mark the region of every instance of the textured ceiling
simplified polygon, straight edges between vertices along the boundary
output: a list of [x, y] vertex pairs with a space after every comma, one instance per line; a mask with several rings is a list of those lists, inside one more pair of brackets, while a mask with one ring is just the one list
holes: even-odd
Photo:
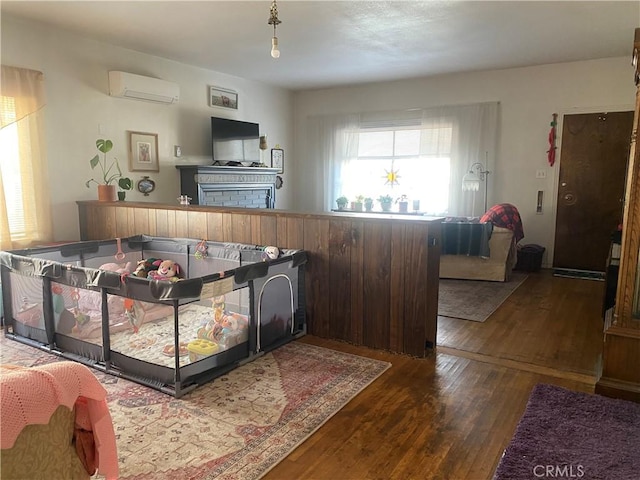
[[552, 1], [527, 2], [523, 1], [302, 1], [282, 0], [277, 3], [281, 22], [277, 30], [281, 53], [279, 60], [269, 55], [273, 30], [268, 23], [270, 1], [139, 1], [1, 1], [1, 16], [22, 17], [57, 26], [84, 36], [127, 48], [220, 72], [297, 90], [426, 76], [457, 72], [505, 68], [631, 55], [634, 29], [640, 26], [640, 2]]

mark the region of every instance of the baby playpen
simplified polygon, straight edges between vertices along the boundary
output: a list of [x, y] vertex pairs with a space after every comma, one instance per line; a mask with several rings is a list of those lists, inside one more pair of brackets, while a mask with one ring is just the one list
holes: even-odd
[[[194, 388], [236, 367], [305, 333], [304, 268], [307, 258], [305, 251], [231, 243], [208, 242], [203, 240], [138, 236], [125, 239], [85, 242], [0, 253], [0, 268], [6, 335], [13, 339], [180, 397]], [[183, 277], [169, 280], [147, 277], [145, 268], [153, 270], [161, 260], [171, 260], [179, 265]]]

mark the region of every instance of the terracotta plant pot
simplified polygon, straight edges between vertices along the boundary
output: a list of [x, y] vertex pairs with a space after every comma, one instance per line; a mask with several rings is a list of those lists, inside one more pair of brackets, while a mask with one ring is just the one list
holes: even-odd
[[112, 202], [116, 201], [116, 189], [115, 185], [98, 185], [98, 201]]

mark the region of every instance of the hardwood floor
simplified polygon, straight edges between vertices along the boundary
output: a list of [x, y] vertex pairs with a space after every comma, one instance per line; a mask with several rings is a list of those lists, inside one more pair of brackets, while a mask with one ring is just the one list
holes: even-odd
[[299, 341], [391, 362], [393, 366], [341, 410], [264, 477], [268, 480], [281, 479], [416, 479], [477, 480], [491, 479], [503, 451], [510, 439], [526, 405], [531, 390], [537, 383], [548, 383], [579, 391], [593, 392], [596, 368], [602, 349], [602, 321], [600, 316], [604, 289], [603, 282], [553, 277], [548, 270], [531, 275], [485, 323], [439, 318], [438, 347], [432, 356], [419, 359], [308, 336]]

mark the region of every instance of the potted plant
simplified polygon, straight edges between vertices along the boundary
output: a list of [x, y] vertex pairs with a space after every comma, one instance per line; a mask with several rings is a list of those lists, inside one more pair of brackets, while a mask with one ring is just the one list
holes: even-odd
[[377, 198], [380, 203], [382, 210], [386, 212], [390, 211], [393, 203], [393, 198], [389, 195], [382, 195]]
[[113, 147], [112, 141], [107, 139], [98, 139], [96, 142], [96, 149], [105, 156], [100, 160], [100, 154], [96, 154], [90, 161], [91, 168], [94, 169], [99, 166], [101, 177], [98, 182], [95, 178], [88, 179], [85, 184], [88, 189], [93, 181], [98, 186], [98, 201], [115, 201], [116, 197], [116, 183], [123, 190], [128, 190], [132, 189], [132, 182], [130, 178], [124, 177], [120, 168], [116, 157], [111, 163], [107, 159], [107, 154]]
[[357, 195], [354, 204], [354, 210], [357, 211], [362, 211], [363, 209], [364, 196], [360, 195]]
[[408, 211], [408, 196], [404, 194], [398, 198], [398, 200], [399, 212], [403, 213], [407, 213]]
[[374, 200], [370, 197], [366, 197], [364, 200], [364, 206], [366, 211], [372, 211], [373, 207]]
[[343, 196], [341, 196], [336, 199], [336, 202], [339, 210], [344, 210], [348, 202], [348, 201], [347, 197]]

